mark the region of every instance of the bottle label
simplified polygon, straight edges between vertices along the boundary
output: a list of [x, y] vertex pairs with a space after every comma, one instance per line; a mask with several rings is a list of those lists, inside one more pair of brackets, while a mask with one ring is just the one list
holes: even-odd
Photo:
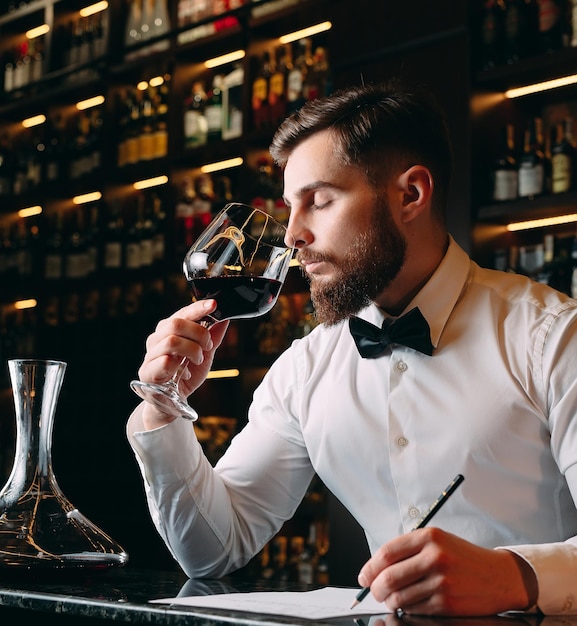
[[126, 146], [126, 164], [134, 164], [138, 163], [139, 159], [139, 140], [137, 136], [128, 138]]
[[129, 243], [126, 248], [126, 267], [129, 269], [136, 269], [140, 268], [142, 264], [141, 259], [141, 251], [139, 243]]
[[45, 258], [45, 278], [51, 280], [59, 280], [62, 276], [62, 257], [57, 254], [47, 254]]
[[161, 158], [167, 155], [168, 151], [168, 134], [165, 127], [156, 131], [154, 135], [154, 158]]
[[570, 190], [571, 184], [571, 160], [567, 154], [560, 153], [553, 155], [551, 160], [552, 166], [552, 193], [562, 193]]
[[154, 135], [150, 132], [142, 134], [139, 138], [139, 160], [150, 160], [154, 158]]
[[122, 246], [120, 242], [109, 242], [105, 245], [104, 256], [104, 267], [108, 269], [117, 269], [121, 267], [122, 259]]
[[539, 28], [542, 33], [546, 33], [553, 29], [560, 17], [560, 10], [556, 0], [540, 0], [539, 5]]
[[83, 253], [75, 253], [68, 254], [66, 262], [66, 277], [70, 279], [83, 278], [87, 276], [87, 268], [86, 255]]
[[206, 144], [208, 128], [206, 119], [199, 111], [187, 111], [184, 117], [184, 131], [187, 147], [194, 147]]
[[216, 105], [208, 105], [205, 109], [205, 116], [207, 125], [207, 129], [209, 133], [219, 133], [222, 129], [223, 123], [222, 110], [222, 106]]
[[150, 238], [144, 238], [140, 243], [140, 266], [147, 267], [153, 264], [154, 259], [154, 255], [153, 240]]
[[542, 164], [530, 165], [532, 164], [524, 164], [519, 169], [518, 175], [519, 193], [519, 197], [529, 197], [541, 194], [543, 192], [544, 180], [544, 172]]
[[289, 73], [287, 85], [287, 97], [288, 101], [293, 102], [297, 100], [301, 95], [303, 87], [303, 77], [301, 71], [295, 69]]
[[515, 199], [517, 197], [518, 185], [518, 173], [514, 170], [499, 170], [495, 171], [493, 198], [496, 201], [506, 201]]
[[267, 88], [268, 86], [267, 81], [264, 77], [260, 77], [255, 80], [253, 84], [252, 97], [252, 104], [253, 110], [258, 110], [268, 98]]

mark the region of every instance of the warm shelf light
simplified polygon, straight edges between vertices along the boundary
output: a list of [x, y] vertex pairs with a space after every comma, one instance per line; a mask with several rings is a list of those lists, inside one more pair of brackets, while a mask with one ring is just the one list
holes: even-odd
[[26, 31], [25, 35], [27, 39], [33, 39], [46, 34], [50, 31], [50, 26], [47, 24], [43, 24], [39, 26]]
[[245, 50], [237, 50], [232, 52], [231, 52], [224, 55], [207, 60], [204, 64], [206, 68], [213, 68], [229, 63], [242, 59], [245, 55]]
[[227, 369], [225, 370], [220, 370], [210, 371], [207, 376], [207, 379], [213, 379], [232, 378], [240, 376], [240, 371], [237, 369]]
[[42, 213], [42, 206], [38, 205], [33, 206], [21, 209], [18, 212], [18, 217], [25, 218], [40, 214]]
[[279, 38], [280, 43], [285, 44], [321, 33], [331, 29], [333, 24], [329, 21], [324, 22], [320, 23], [301, 30], [290, 33], [284, 35]]
[[104, 95], [99, 95], [80, 101], [76, 105], [77, 110], [83, 110], [97, 106], [102, 105], [105, 101]]
[[149, 83], [146, 81], [140, 81], [136, 86], [136, 88], [140, 91], [145, 91], [148, 89]]
[[168, 182], [168, 176], [164, 175], [154, 177], [135, 182], [133, 185], [134, 189], [140, 190], [148, 188], [165, 184]]
[[46, 117], [43, 113], [35, 116], [28, 118], [22, 121], [22, 127], [28, 128], [42, 124], [46, 121]]
[[74, 204], [83, 204], [100, 200], [102, 196], [101, 192], [97, 191], [75, 196], [72, 200]]
[[165, 80], [164, 77], [159, 75], [159, 76], [154, 77], [149, 80], [149, 85], [153, 87], [157, 87], [163, 84]]
[[26, 300], [22, 300], [14, 302], [14, 308], [18, 310], [33, 308], [37, 306], [37, 300], [33, 299], [24, 299]]
[[239, 166], [243, 164], [243, 157], [236, 157], [229, 159], [204, 165], [200, 169], [202, 173], [210, 173]]
[[108, 8], [108, 4], [107, 0], [102, 0], [91, 5], [82, 8], [79, 12], [81, 17], [87, 17], [94, 14], [105, 10]]
[[507, 230], [512, 231], [518, 231], [551, 226], [575, 222], [577, 221], [577, 214], [570, 214], [566, 215], [562, 215], [558, 216], [513, 223], [507, 224]]
[[565, 86], [577, 83], [577, 74], [567, 76], [543, 82], [516, 88], [509, 89], [505, 92], [505, 96], [509, 98], [514, 98], [530, 94], [548, 90]]

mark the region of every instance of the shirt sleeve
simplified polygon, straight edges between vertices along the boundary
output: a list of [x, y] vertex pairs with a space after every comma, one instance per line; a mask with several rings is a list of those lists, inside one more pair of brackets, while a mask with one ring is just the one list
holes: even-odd
[[152, 431], [143, 431], [140, 407], [135, 410], [128, 422], [127, 433], [143, 476], [148, 505], [153, 522], [173, 556], [189, 577], [221, 576], [246, 564], [295, 512], [309, 485], [314, 473], [304, 445], [290, 429], [285, 433], [282, 426], [287, 420], [277, 418], [283, 401], [268, 389], [266, 393], [256, 394], [251, 410], [253, 418], [234, 439], [223, 457], [213, 468], [204, 455], [191, 422], [179, 419]]
[[[577, 374], [574, 355], [577, 348], [577, 323], [573, 305], [566, 305], [559, 316], [555, 315], [539, 331], [535, 344], [534, 365], [534, 379], [537, 386], [542, 388], [543, 408], [550, 434], [550, 444], [553, 455], [577, 506]], [[564, 541], [546, 544], [505, 546], [505, 548], [525, 559], [534, 570], [538, 584], [538, 609], [546, 615], [577, 613], [577, 537], [573, 536]]]

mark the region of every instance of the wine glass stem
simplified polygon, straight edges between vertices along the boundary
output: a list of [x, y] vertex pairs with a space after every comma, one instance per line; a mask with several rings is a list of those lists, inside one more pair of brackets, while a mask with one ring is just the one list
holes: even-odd
[[187, 366], [188, 359], [185, 357], [183, 357], [175, 373], [172, 377], [167, 384], [177, 389], [181, 378]]
[[[178, 386], [184, 372], [187, 367], [188, 360], [187, 357], [183, 357], [175, 373], [172, 377], [167, 384], [175, 389], [178, 389]], [[207, 329], [215, 323], [212, 318], [206, 318], [199, 321], [200, 325]]]

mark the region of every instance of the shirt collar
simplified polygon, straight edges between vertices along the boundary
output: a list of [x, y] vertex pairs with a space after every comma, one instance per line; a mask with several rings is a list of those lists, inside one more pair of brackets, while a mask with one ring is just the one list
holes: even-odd
[[[431, 333], [431, 340], [434, 346], [437, 347], [440, 337], [449, 317], [461, 294], [468, 277], [470, 269], [470, 260], [467, 254], [450, 235], [448, 249], [440, 264], [427, 282], [406, 307], [403, 314], [417, 306], [429, 324]], [[386, 316], [376, 305], [372, 304], [358, 315], [358, 316], [380, 326]]]

